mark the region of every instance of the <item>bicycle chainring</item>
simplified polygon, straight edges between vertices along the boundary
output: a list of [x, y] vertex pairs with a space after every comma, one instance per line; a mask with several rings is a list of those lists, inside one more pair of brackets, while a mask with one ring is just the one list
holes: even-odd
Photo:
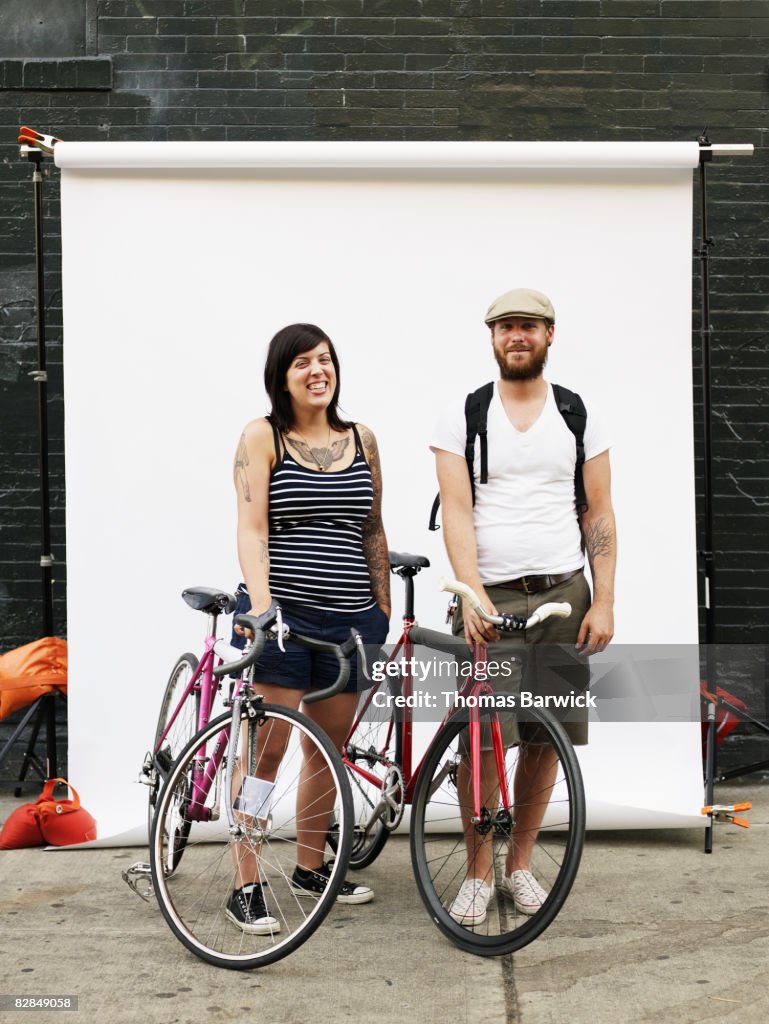
[[381, 798], [386, 804], [386, 809], [383, 815], [384, 827], [391, 832], [397, 828], [403, 817], [405, 806], [405, 786], [403, 774], [399, 766], [395, 764], [391, 764], [384, 778], [381, 791]]

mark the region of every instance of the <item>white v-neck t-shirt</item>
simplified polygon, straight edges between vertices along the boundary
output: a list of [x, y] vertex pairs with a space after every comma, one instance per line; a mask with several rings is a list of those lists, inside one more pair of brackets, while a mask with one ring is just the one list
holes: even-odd
[[[496, 386], [488, 412], [488, 482], [480, 485], [480, 440], [475, 443], [475, 492], [474, 519], [480, 576], [484, 584], [503, 582], [525, 575], [562, 573], [580, 569], [584, 563], [574, 495], [574, 473], [576, 461], [576, 441], [558, 410], [551, 386], [541, 414], [528, 430], [521, 432], [509, 421]], [[466, 425], [463, 404], [443, 416], [435, 427], [430, 447], [465, 457]], [[588, 406], [584, 441], [586, 462], [611, 446], [599, 419]]]

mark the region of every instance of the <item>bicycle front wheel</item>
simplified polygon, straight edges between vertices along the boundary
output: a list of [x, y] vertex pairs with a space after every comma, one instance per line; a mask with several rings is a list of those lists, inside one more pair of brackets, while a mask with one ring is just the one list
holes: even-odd
[[[440, 730], [426, 754], [415, 789], [411, 825], [411, 856], [418, 888], [426, 908], [442, 932], [463, 950], [482, 956], [502, 955], [520, 949], [540, 935], [558, 915], [574, 882], [582, 852], [585, 826], [585, 800], [580, 768], [572, 746], [562, 727], [548, 712], [532, 709], [530, 720], [521, 723], [519, 741], [504, 752], [504, 777], [511, 804], [505, 808], [493, 752], [483, 753], [481, 775], [481, 820], [473, 823], [474, 812], [467, 723], [451, 720]], [[488, 902], [473, 899], [473, 886], [459, 893], [467, 879], [482, 877], [492, 894]], [[515, 735], [515, 713], [501, 708], [498, 713], [503, 735]], [[483, 746], [489, 746], [491, 709], [481, 709]], [[520, 873], [521, 869], [529, 871], [534, 879]]]
[[[351, 798], [341, 758], [326, 735], [305, 715], [284, 707], [253, 703], [254, 718], [243, 710], [234, 765], [234, 793], [239, 791], [233, 815], [239, 834], [232, 835], [227, 815], [226, 770], [231, 713], [215, 718], [189, 742], [171, 769], [160, 795], [153, 827], [150, 855], [154, 890], [166, 921], [184, 946], [209, 964], [232, 969], [248, 969], [268, 965], [290, 954], [314, 932], [333, 905], [347, 867], [351, 840]], [[291, 884], [298, 853], [309, 846], [321, 856], [332, 813], [339, 823], [339, 844], [326, 887], [320, 894], [312, 894]], [[173, 856], [170, 839], [181, 821], [191, 826], [183, 863], [170, 874], [167, 869], [168, 858]], [[249, 891], [257, 884], [264, 903], [257, 914], [238, 912], [236, 890]]]

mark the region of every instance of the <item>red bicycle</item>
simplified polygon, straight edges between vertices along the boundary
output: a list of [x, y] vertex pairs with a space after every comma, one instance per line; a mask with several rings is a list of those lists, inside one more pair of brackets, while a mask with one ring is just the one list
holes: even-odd
[[[350, 867], [359, 869], [373, 863], [411, 805], [410, 836], [412, 864], [422, 901], [442, 932], [464, 951], [486, 956], [509, 953], [531, 942], [550, 925], [562, 907], [574, 881], [582, 853], [585, 825], [585, 798], [579, 763], [565, 730], [546, 709], [528, 707], [524, 719], [506, 694], [496, 693], [491, 685], [484, 646], [476, 644], [471, 652], [463, 640], [417, 625], [414, 614], [414, 577], [430, 562], [422, 556], [390, 552], [390, 569], [404, 580], [406, 596], [402, 633], [391, 654], [374, 665], [374, 684], [362, 694], [359, 709], [342, 752], [354, 801], [354, 831]], [[421, 761], [414, 765], [414, 705], [425, 706], [424, 690], [420, 701], [421, 668], [437, 651], [453, 655], [465, 668], [458, 685], [443, 690], [447, 711]], [[444, 581], [443, 589], [467, 598], [501, 633], [527, 629], [551, 615], [570, 615], [569, 605], [542, 605], [529, 620], [511, 615], [486, 615], [476, 595], [461, 583]], [[457, 910], [467, 881], [487, 883], [493, 895], [481, 916]], [[525, 874], [512, 876], [509, 869], [524, 858]], [[427, 658], [415, 659], [417, 647], [428, 649]], [[432, 707], [441, 707], [441, 695], [433, 693]]]

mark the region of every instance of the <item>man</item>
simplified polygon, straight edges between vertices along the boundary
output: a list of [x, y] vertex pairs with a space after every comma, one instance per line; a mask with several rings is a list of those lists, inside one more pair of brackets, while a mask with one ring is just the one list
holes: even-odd
[[[616, 550], [615, 524], [610, 493], [609, 444], [597, 419], [588, 407], [584, 433], [585, 460], [582, 471], [587, 509], [579, 516], [575, 499], [576, 440], [542, 374], [555, 333], [555, 313], [551, 301], [540, 292], [519, 288], [501, 295], [490, 307], [485, 318], [500, 375], [488, 408], [488, 482], [480, 483], [480, 442], [475, 445], [475, 499], [465, 456], [466, 420], [461, 407], [441, 420], [432, 443], [440, 488], [445, 543], [455, 576], [475, 590], [488, 613], [510, 612], [527, 617], [547, 601], [570, 601], [573, 611], [570, 619], [550, 619], [534, 630], [502, 636], [465, 603], [454, 622], [454, 633], [488, 646], [488, 663], [510, 657], [519, 643], [549, 645], [534, 650], [543, 665], [567, 644], [573, 664], [555, 671], [583, 690], [590, 679], [586, 655], [604, 650], [613, 637], [613, 591]], [[524, 745], [513, 785], [518, 799], [513, 837], [502, 877], [495, 882], [521, 913], [535, 914], [548, 896], [531, 872], [529, 860], [548, 801], [524, 801], [520, 791], [524, 785], [546, 794], [553, 787], [556, 766], [541, 744]], [[462, 800], [468, 858], [467, 876], [448, 912], [456, 921], [470, 927], [482, 923], [495, 885], [491, 837], [481, 838], [469, 822], [468, 800]], [[565, 723], [574, 744], [587, 743], [587, 711], [583, 722]], [[484, 739], [481, 774], [496, 779], [491, 743]], [[460, 762], [457, 781], [460, 794], [470, 792], [470, 767], [464, 757]], [[582, 572], [586, 553], [593, 581], [593, 596]], [[517, 742], [518, 736], [504, 738], [507, 745]]]

